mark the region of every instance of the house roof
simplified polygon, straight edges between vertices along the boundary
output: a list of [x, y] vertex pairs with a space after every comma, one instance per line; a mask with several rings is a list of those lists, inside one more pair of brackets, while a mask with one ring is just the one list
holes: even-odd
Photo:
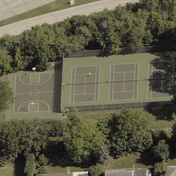
[[147, 172], [148, 169], [142, 168], [137, 168], [135, 171], [135, 176], [146, 176]]
[[48, 174], [37, 174], [37, 176], [72, 176], [74, 174], [72, 173], [52, 173]]
[[37, 176], [88, 176], [88, 171], [79, 171], [81, 172], [77, 172], [65, 173], [57, 173], [43, 174], [37, 174]]
[[148, 172], [149, 174], [150, 172], [148, 169], [144, 168], [136, 168], [138, 169], [132, 168], [129, 168], [125, 169], [114, 169], [106, 170], [105, 172], [105, 176], [148, 176]]
[[134, 170], [130, 168], [128, 169], [116, 169], [106, 170], [105, 172], [105, 176], [134, 176]]
[[166, 172], [166, 176], [176, 176], [176, 166], [167, 166]]

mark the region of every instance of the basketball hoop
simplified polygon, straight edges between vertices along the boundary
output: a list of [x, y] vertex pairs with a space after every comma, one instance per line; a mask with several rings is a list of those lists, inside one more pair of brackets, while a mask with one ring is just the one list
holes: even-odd
[[36, 72], [34, 71], [36, 71], [36, 67], [32, 67], [32, 71]]

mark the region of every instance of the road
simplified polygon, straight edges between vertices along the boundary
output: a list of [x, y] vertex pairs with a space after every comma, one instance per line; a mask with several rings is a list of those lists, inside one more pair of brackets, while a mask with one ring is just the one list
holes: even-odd
[[134, 3], [138, 2], [140, 0], [102, 0], [95, 2], [78, 6], [69, 8], [67, 9], [61, 10], [43, 15], [32, 18], [14, 23], [1, 27], [0, 28], [0, 37], [4, 36], [6, 34], [14, 35], [18, 35], [24, 31], [25, 30], [29, 29], [34, 26], [43, 24], [44, 23], [52, 24], [56, 22], [62, 21], [67, 18], [76, 15], [88, 15], [95, 12], [99, 12], [105, 9], [112, 10], [118, 5], [124, 5], [129, 2]]

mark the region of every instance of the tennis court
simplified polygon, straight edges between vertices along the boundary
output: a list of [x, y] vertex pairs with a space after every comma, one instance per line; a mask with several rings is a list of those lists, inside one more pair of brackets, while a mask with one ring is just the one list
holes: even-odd
[[[164, 83], [165, 78], [164, 73], [162, 70], [157, 69], [152, 65], [149, 63], [149, 79], [148, 94], [148, 98], [162, 98], [167, 97], [170, 95], [167, 93], [163, 93], [162, 91]], [[153, 72], [154, 73], [157, 73], [155, 74], [154, 75], [153, 77]]]
[[53, 90], [54, 78], [54, 74], [52, 73], [26, 73], [24, 74], [19, 74], [15, 76], [15, 80], [14, 93], [15, 98], [14, 109], [14, 113], [22, 113], [41, 112], [45, 112], [52, 111], [53, 109]]
[[72, 80], [71, 85], [69, 82], [67, 85], [71, 86], [71, 103], [84, 102], [94, 102], [98, 101], [98, 93], [100, 81], [99, 74], [100, 67], [96, 65], [95, 66], [81, 67], [73, 67], [72, 70], [71, 74]]
[[107, 81], [110, 83], [109, 94], [109, 100], [112, 101], [120, 101], [126, 99], [136, 99], [137, 97], [137, 90], [139, 78], [138, 77], [138, 64], [136, 63], [129, 63], [127, 64], [115, 64], [111, 65], [110, 70], [110, 81]]

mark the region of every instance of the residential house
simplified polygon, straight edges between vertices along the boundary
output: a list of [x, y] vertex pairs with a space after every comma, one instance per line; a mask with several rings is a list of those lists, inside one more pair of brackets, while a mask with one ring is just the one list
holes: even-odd
[[147, 169], [143, 168], [126, 168], [124, 169], [114, 169], [106, 170], [105, 172], [105, 176], [151, 176], [151, 172]]

